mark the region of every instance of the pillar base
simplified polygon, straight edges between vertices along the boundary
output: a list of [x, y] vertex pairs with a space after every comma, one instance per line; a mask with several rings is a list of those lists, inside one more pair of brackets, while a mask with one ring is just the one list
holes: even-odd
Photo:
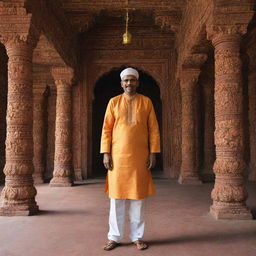
[[228, 207], [226, 206], [222, 208], [213, 206], [210, 207], [210, 214], [216, 219], [225, 219], [244, 220], [249, 220], [253, 219], [253, 217], [251, 211], [245, 206], [242, 205], [238, 206], [232, 206]]
[[39, 212], [39, 208], [38, 205], [35, 205], [31, 206], [26, 206], [22, 207], [22, 206], [17, 207], [13, 206], [4, 206], [0, 207], [0, 216], [29, 216], [34, 215]]
[[178, 183], [184, 185], [202, 185], [202, 181], [197, 177], [185, 177], [179, 176]]
[[49, 186], [52, 187], [69, 187], [73, 186], [73, 183], [69, 177], [64, 177], [66, 178], [60, 177], [53, 177], [51, 181], [50, 182]]

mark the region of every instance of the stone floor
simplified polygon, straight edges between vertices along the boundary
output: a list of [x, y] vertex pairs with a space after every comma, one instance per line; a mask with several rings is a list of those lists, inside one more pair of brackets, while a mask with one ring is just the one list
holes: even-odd
[[[147, 200], [147, 225], [144, 239], [149, 242], [150, 248], [145, 251], [139, 251], [129, 242], [127, 230], [123, 245], [110, 252], [103, 251], [102, 246], [106, 240], [109, 202], [106, 195], [102, 193], [103, 187], [103, 180], [95, 180], [68, 188], [53, 188], [45, 184], [37, 186], [38, 193], [37, 200], [41, 211], [38, 215], [27, 217], [0, 217], [0, 256], [102, 256], [106, 255], [119, 256], [143, 255], [152, 256], [223, 256], [256, 256], [256, 220], [237, 221], [217, 220], [213, 219], [208, 213], [211, 202], [210, 195], [213, 184], [204, 184], [200, 186], [186, 186], [177, 184], [176, 180], [155, 179], [157, 194]], [[256, 208], [256, 183], [249, 183], [247, 186], [250, 196], [248, 200], [248, 204], [254, 212]]]

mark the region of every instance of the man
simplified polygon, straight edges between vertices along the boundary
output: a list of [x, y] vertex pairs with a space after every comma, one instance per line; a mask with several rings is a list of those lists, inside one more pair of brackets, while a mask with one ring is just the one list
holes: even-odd
[[130, 232], [130, 238], [140, 251], [149, 247], [142, 239], [144, 231], [144, 208], [145, 198], [155, 193], [154, 186], [152, 180], [150, 169], [154, 167], [156, 160], [155, 153], [160, 152], [160, 147], [159, 130], [153, 106], [151, 100], [147, 97], [137, 93], [136, 90], [139, 84], [138, 80], [139, 76], [138, 71], [132, 68], [127, 68], [120, 73], [121, 83], [124, 93], [113, 98], [109, 101], [105, 115], [102, 132], [101, 145], [101, 153], [104, 153], [103, 160], [104, 165], [108, 172], [106, 183], [105, 192], [109, 193], [110, 204], [108, 242], [104, 247], [105, 250], [110, 250], [119, 245], [123, 235], [125, 219], [125, 202], [129, 201]]

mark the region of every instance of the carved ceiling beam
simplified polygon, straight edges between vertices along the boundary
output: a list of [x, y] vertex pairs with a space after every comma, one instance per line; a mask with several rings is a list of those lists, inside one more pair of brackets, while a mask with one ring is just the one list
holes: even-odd
[[83, 12], [79, 11], [81, 12], [72, 12], [67, 14], [68, 17], [72, 26], [73, 30], [77, 32], [75, 33], [82, 33], [88, 30], [94, 25], [96, 16], [99, 13], [93, 12]]
[[78, 44], [76, 34], [64, 13], [61, 8], [59, 1], [43, 0], [45, 1], [32, 1], [30, 8], [31, 8], [33, 13], [37, 16], [38, 19], [42, 21], [41, 28], [47, 39], [54, 47], [63, 60], [67, 65], [72, 67], [76, 67], [77, 63], [77, 59], [78, 53], [77, 55]]
[[52, 65], [56, 66], [63, 65], [65, 64], [63, 60], [59, 54], [53, 46], [48, 40], [44, 34], [41, 34], [37, 46], [34, 51], [33, 56], [33, 63], [35, 64], [48, 65]]
[[181, 18], [181, 13], [179, 12], [172, 12], [160, 11], [156, 11], [154, 15], [155, 17], [155, 24], [161, 27], [162, 30], [166, 30], [168, 31], [170, 30], [176, 33], [178, 32]]

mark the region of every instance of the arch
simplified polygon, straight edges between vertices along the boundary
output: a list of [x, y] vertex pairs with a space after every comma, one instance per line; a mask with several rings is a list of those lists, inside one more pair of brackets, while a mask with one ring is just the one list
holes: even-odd
[[[101, 131], [105, 112], [107, 104], [109, 99], [124, 92], [120, 85], [120, 78], [119, 74], [126, 66], [119, 67], [113, 68], [101, 76], [95, 84], [93, 92], [94, 96], [92, 107], [92, 141], [94, 142], [92, 145], [92, 176], [100, 176], [105, 173], [105, 169], [102, 163], [102, 157], [99, 153], [100, 149], [100, 143]], [[140, 85], [137, 91], [142, 94], [149, 97], [152, 101], [155, 109], [159, 124], [160, 130], [161, 132], [162, 122], [162, 104], [160, 94], [160, 90], [159, 86], [157, 82], [152, 76], [136, 67], [139, 72], [140, 76]], [[153, 170], [158, 171], [162, 170], [162, 157], [163, 156], [159, 155], [157, 161], [157, 167]]]

